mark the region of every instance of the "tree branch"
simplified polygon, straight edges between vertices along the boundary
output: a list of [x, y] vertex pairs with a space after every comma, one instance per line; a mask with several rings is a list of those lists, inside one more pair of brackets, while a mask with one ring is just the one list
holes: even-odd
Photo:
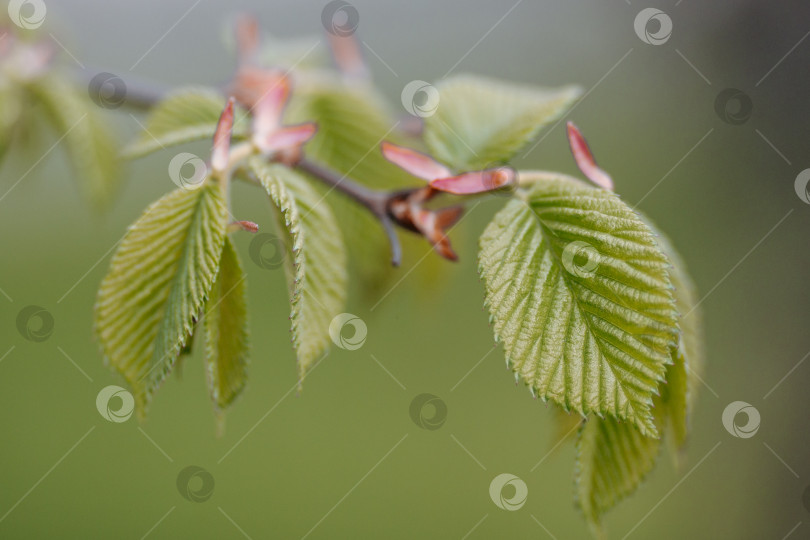
[[394, 226], [395, 221], [391, 219], [390, 210], [390, 204], [392, 200], [402, 197], [404, 192], [400, 190], [390, 191], [372, 190], [350, 179], [345, 175], [341, 176], [335, 172], [303, 157], [295, 166], [299, 169], [340, 191], [364, 206], [380, 221], [391, 246], [392, 265], [397, 266], [401, 265], [402, 250]]

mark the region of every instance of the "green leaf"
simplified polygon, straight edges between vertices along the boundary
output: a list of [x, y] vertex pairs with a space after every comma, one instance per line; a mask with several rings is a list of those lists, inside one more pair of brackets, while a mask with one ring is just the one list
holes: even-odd
[[30, 83], [29, 88], [34, 99], [42, 105], [47, 119], [54, 127], [61, 138], [80, 185], [88, 198], [96, 205], [101, 206], [108, 202], [117, 189], [121, 178], [121, 168], [118, 158], [116, 137], [106, 126], [97, 107], [67, 80], [53, 73]]
[[424, 138], [434, 157], [459, 170], [471, 170], [484, 168], [510, 159], [547, 124], [556, 120], [571, 106], [581, 93], [579, 87], [569, 86], [556, 89], [540, 88], [514, 84], [477, 76], [460, 75], [448, 78], [437, 85], [440, 99], [436, 113], [425, 118]]
[[152, 204], [129, 229], [113, 258], [109, 272], [102, 282], [96, 303], [95, 328], [105, 357], [125, 378], [133, 388], [140, 415], [144, 416], [152, 394], [172, 369], [179, 353], [191, 334], [216, 277], [225, 239], [227, 212], [223, 194], [219, 185], [209, 183], [194, 191], [176, 190]]
[[291, 313], [293, 345], [297, 353], [300, 374], [302, 378], [315, 361], [324, 354], [330, 344], [329, 327], [333, 318], [342, 312], [346, 299], [347, 284], [345, 250], [338, 226], [329, 206], [304, 177], [283, 165], [265, 163], [261, 157], [253, 157], [249, 166], [260, 180], [283, 217], [283, 222], [291, 243], [291, 254], [288, 258], [291, 281]]
[[[144, 129], [133, 142], [127, 145], [123, 152], [123, 156], [130, 159], [142, 156], [164, 148], [194, 141], [212, 138], [218, 121], [226, 102], [225, 98], [215, 90], [202, 87], [193, 87], [179, 90], [171, 94], [152, 109], [145, 121]], [[238, 107], [235, 111], [235, 121], [233, 132], [235, 138], [245, 137], [249, 132], [249, 121], [246, 112]]]
[[635, 491], [646, 476], [653, 468], [660, 452], [661, 440], [644, 436], [634, 425], [622, 422], [615, 418], [601, 419], [592, 417], [581, 427], [576, 447], [575, 492], [576, 504], [580, 507], [596, 537], [604, 537], [601, 520], [603, 514], [628, 495]]
[[[307, 156], [369, 187], [382, 188], [394, 188], [412, 185], [415, 179], [383, 158], [378, 146], [384, 140], [398, 140], [395, 128], [397, 123], [382, 104], [381, 100], [369, 90], [332, 83], [297, 86], [287, 112], [287, 122], [296, 123], [312, 120], [318, 122], [318, 133], [304, 148]], [[393, 275], [388, 242], [379, 224], [371, 214], [333, 189], [328, 198], [346, 238], [363, 238], [362, 242], [348, 242], [352, 270], [358, 275], [358, 280], [370, 295], [376, 294]], [[329, 189], [318, 188], [326, 195]]]
[[657, 236], [659, 244], [671, 263], [670, 278], [674, 287], [675, 306], [680, 316], [679, 323], [681, 332], [678, 348], [673, 351], [673, 364], [668, 366], [667, 383], [662, 390], [663, 401], [667, 408], [673, 437], [672, 441], [676, 449], [682, 447], [688, 434], [689, 420], [696, 396], [704, 361], [702, 326], [700, 310], [696, 307], [698, 300], [694, 283], [688, 274], [686, 265], [668, 237], [662, 233], [646, 216], [645, 220]]
[[504, 342], [508, 365], [539, 395], [584, 415], [593, 412], [631, 421], [647, 436], [658, 436], [651, 412], [652, 398], [664, 377], [678, 333], [672, 288], [667, 271], [668, 262], [651, 231], [638, 216], [613, 193], [589, 187], [576, 179], [560, 175], [533, 182], [495, 216], [481, 237], [479, 261], [496, 338]]
[[244, 388], [247, 378], [247, 369], [249, 349], [248, 344], [247, 308], [245, 274], [237, 253], [231, 241], [226, 237], [220, 263], [219, 272], [210, 294], [204, 317], [204, 323], [206, 331], [206, 355], [207, 375], [211, 397], [217, 410], [222, 410], [232, 403]]

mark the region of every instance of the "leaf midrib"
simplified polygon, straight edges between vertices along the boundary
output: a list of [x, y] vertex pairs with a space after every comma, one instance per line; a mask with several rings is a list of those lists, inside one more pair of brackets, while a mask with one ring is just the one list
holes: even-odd
[[[628, 395], [627, 390], [623, 381], [608, 358], [603, 349], [600, 339], [596, 334], [589, 318], [590, 313], [584, 310], [580, 303], [579, 298], [573, 292], [573, 283], [563, 265], [559, 255], [551, 247], [551, 237], [559, 238], [550, 228], [546, 226], [530, 201], [524, 200], [530, 212], [539, 225], [542, 239], [549, 243], [549, 250], [559, 273], [565, 283], [576, 308], [583, 320], [589, 332], [594, 339], [601, 358], [611, 371], [618, 387], [636, 415], [635, 420], [645, 425], [645, 429], [649, 429], [643, 421], [645, 417], [645, 410], [638, 407], [634, 398]], [[614, 324], [599, 316], [593, 315], [609, 324]], [[602, 395], [601, 384], [598, 395]]]

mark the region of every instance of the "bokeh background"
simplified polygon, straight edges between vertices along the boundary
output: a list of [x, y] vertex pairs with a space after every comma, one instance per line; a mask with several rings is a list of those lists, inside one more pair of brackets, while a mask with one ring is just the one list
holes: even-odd
[[[573, 437], [559, 445], [552, 412], [514, 382], [492, 340], [476, 271], [476, 238], [503, 200], [494, 198], [480, 205], [452, 235], [462, 262], [436, 265], [432, 253], [411, 273], [429, 246], [409, 251], [392, 289], [369, 300], [358, 284], [347, 310], [368, 323], [367, 342], [358, 351], [334, 350], [308, 377], [300, 394], [289, 338], [284, 276], [250, 264], [247, 234], [236, 238], [248, 271], [252, 341], [251, 379], [243, 399], [228, 413], [224, 436], [217, 438], [199, 351], [159, 391], [146, 422], [107, 423], [94, 407], [99, 389], [122, 380], [103, 365], [90, 329], [95, 292], [109, 262], [111, 248], [147, 204], [174, 187], [165, 173], [168, 153], [132, 163], [115, 205], [106, 213], [94, 213], [80, 197], [60, 150], [33, 166], [38, 157], [19, 151], [0, 170], [0, 193], [31, 171], [0, 203], [0, 424], [0, 537], [307, 538], [588, 538], [587, 526], [572, 505]], [[654, 5], [672, 18], [673, 34], [664, 45], [647, 45], [634, 32], [635, 15], [651, 4], [637, 1], [431, 1], [351, 0], [360, 15], [359, 36], [389, 67], [365, 50], [376, 81], [397, 108], [401, 89], [411, 80], [439, 81], [450, 69], [545, 85], [581, 84], [588, 93], [569, 115], [585, 132], [601, 166], [612, 174], [622, 197], [654, 218], [679, 247], [698, 286], [704, 314], [708, 361], [686, 457], [678, 469], [668, 453], [638, 492], [608, 515], [611, 538], [810, 538], [810, 502], [802, 497], [810, 481], [810, 398], [807, 393], [810, 308], [807, 280], [810, 207], [794, 190], [794, 179], [810, 165], [810, 39], [810, 12], [803, 1], [663, 1]], [[232, 73], [232, 57], [222, 45], [225, 24], [236, 10], [252, 10], [274, 36], [322, 39], [321, 12], [326, 2], [268, 1], [49, 0], [46, 26], [82, 63], [130, 78], [171, 86], [221, 83]], [[545, 128], [539, 145], [515, 165], [575, 173], [562, 126]], [[528, 501], [518, 512], [501, 511], [489, 498], [490, 481], [504, 471], [518, 476], [528, 484]], [[54, 333], [41, 344], [25, 340], [16, 329], [16, 314], [27, 305], [41, 305], [54, 317]], [[176, 489], [177, 473], [191, 464], [207, 469], [215, 480], [214, 494], [204, 503], [187, 502]], [[720, 415], [733, 401], [746, 401], [759, 411], [762, 423], [753, 438], [736, 438], [724, 429]], [[425, 392], [441, 397], [449, 412], [441, 429], [423, 430], [409, 418], [410, 401]], [[240, 217], [270, 224], [267, 205], [250, 187], [238, 187], [235, 202]], [[718, 94], [734, 87], [753, 105], [749, 115], [736, 101], [715, 109]], [[108, 116], [126, 135], [139, 127], [123, 109]]]

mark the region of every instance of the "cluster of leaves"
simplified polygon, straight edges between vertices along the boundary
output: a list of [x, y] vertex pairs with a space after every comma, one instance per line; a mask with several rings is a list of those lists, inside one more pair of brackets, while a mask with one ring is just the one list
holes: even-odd
[[[391, 130], [398, 123], [389, 108], [368, 81], [330, 70], [318, 62], [301, 64], [261, 51], [252, 43], [228, 91], [201, 87], [183, 88], [167, 96], [148, 113], [144, 130], [123, 152], [129, 159], [197, 140], [214, 138], [214, 150], [204, 178], [193, 186], [183, 186], [157, 201], [132, 225], [118, 248], [97, 297], [95, 328], [106, 360], [128, 380], [142, 417], [154, 393], [202, 326], [210, 396], [218, 413], [236, 400], [245, 385], [249, 358], [245, 274], [229, 235], [254, 228], [230, 215], [229, 188], [234, 178], [257, 184], [271, 200], [286, 254], [293, 337], [301, 378], [330, 345], [329, 324], [345, 305], [350, 260], [361, 261], [360, 278], [371, 286], [384, 278], [388, 248], [373, 215], [348, 198], [324, 195], [328, 187], [298, 165], [302, 151], [315, 162], [364, 185], [397, 193], [420, 177], [430, 182], [389, 207], [395, 223], [425, 236], [442, 256], [453, 258], [444, 226], [434, 226], [444, 216], [451, 223], [461, 211], [429, 211], [417, 205], [445, 191], [462, 195], [511, 187], [509, 198], [480, 237], [479, 269], [496, 341], [503, 342], [507, 364], [535, 396], [555, 404], [578, 424], [575, 500], [596, 534], [602, 534], [602, 515], [637, 487], [656, 462], [664, 434], [677, 452], [684, 444], [702, 360], [698, 316], [682, 317], [695, 311], [693, 288], [681, 260], [666, 238], [644, 217], [613, 194], [610, 178], [596, 166], [580, 134], [571, 126], [569, 135], [576, 162], [592, 184], [563, 174], [538, 171], [499, 171], [544, 126], [560, 118], [579, 96], [578, 88], [540, 89], [475, 76], [454, 76], [435, 85], [442, 99], [435, 115], [425, 117], [419, 136]], [[48, 102], [48, 95], [59, 94], [52, 115], [63, 115], [74, 94], [46, 74], [39, 74], [23, 94]], [[86, 133], [70, 146], [80, 162], [88, 151], [96, 158], [95, 173], [104, 180], [113, 174], [99, 164], [104, 142]], [[418, 148], [423, 154], [387, 143], [377, 150], [384, 139]], [[69, 137], [72, 121], [64, 117], [61, 129]], [[272, 57], [272, 68], [263, 67], [258, 59]]]

